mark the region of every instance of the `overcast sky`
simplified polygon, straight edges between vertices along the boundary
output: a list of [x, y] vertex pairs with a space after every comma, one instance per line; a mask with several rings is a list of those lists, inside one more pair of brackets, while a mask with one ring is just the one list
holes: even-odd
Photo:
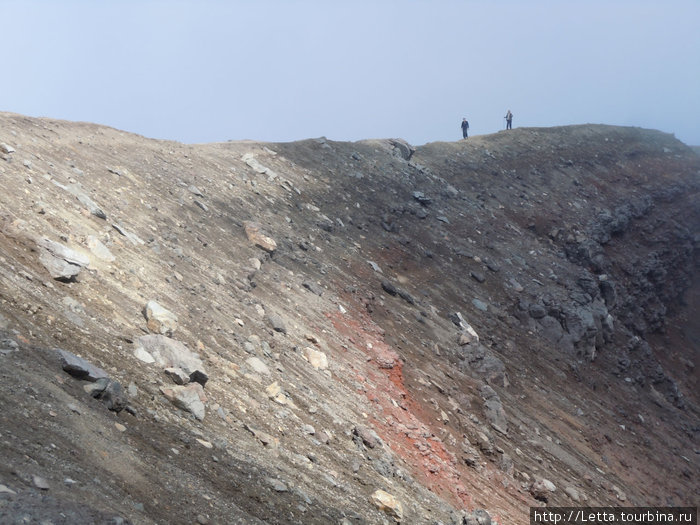
[[700, 0], [345, 0], [193, 0], [189, 1], [107, 0], [0, 0], [2, 27], [0, 31], [0, 110], [35, 116], [94, 122], [152, 137], [189, 142], [208, 142], [245, 139], [286, 141], [323, 136], [336, 140], [401, 137], [414, 144], [461, 138], [460, 119], [468, 117], [472, 134], [492, 133], [504, 128], [506, 110], [512, 109], [514, 127], [598, 123], [638, 126], [670, 132], [688, 144], [700, 145]]

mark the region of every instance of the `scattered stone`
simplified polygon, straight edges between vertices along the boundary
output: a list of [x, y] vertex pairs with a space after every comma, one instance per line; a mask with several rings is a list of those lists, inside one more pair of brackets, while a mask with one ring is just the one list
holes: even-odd
[[360, 442], [370, 449], [377, 447], [381, 441], [378, 435], [372, 430], [366, 427], [357, 425], [353, 429], [353, 440], [356, 442]]
[[492, 455], [494, 452], [494, 448], [490, 438], [483, 432], [477, 431], [475, 438], [475, 443], [478, 447], [480, 451], [487, 455]]
[[282, 389], [278, 382], [276, 381], [266, 387], [266, 392], [269, 398], [274, 398], [276, 397], [282, 393]]
[[507, 419], [500, 398], [493, 388], [487, 384], [483, 384], [480, 390], [481, 395], [484, 400], [484, 405], [485, 415], [487, 419], [491, 424], [494, 429], [507, 436], [508, 428]]
[[407, 161], [409, 161], [416, 150], [413, 146], [406, 141], [402, 139], [389, 139], [389, 142], [392, 147], [392, 154]]
[[448, 316], [453, 323], [465, 332], [468, 336], [472, 338], [472, 342], [479, 342], [479, 336], [470, 324], [465, 320], [460, 312], [452, 312]]
[[32, 481], [35, 487], [41, 490], [49, 490], [50, 487], [47, 480], [41, 476], [35, 475], [32, 477]]
[[399, 362], [399, 355], [386, 345], [377, 345], [372, 347], [373, 359], [377, 364], [378, 367], [385, 370], [392, 370]]
[[208, 212], [209, 211], [208, 206], [204, 203], [197, 199], [194, 199], [194, 204], [204, 211], [204, 212]]
[[499, 272], [501, 268], [498, 264], [491, 260], [487, 260], [489, 259], [483, 261], [486, 265], [489, 270], [495, 273]]
[[412, 195], [414, 199], [422, 205], [427, 206], [431, 203], [431, 199], [427, 197], [426, 197], [424, 193], [419, 191], [414, 191]]
[[244, 226], [245, 232], [249, 240], [255, 245], [269, 253], [273, 253], [277, 248], [277, 244], [275, 240], [261, 232], [261, 226], [257, 223], [249, 221], [245, 221]]
[[102, 400], [106, 405], [108, 409], [115, 412], [119, 412], [128, 406], [128, 398], [123, 388], [120, 383], [109, 378], [101, 378], [93, 383], [84, 386], [84, 390], [94, 398]]
[[182, 342], [157, 334], [152, 334], [139, 337], [135, 343], [134, 355], [143, 362], [154, 363], [164, 368], [178, 368], [188, 374], [191, 382], [196, 382], [204, 386], [208, 379], [203, 363], [197, 354], [192, 352]]
[[163, 307], [155, 301], [151, 300], [146, 305], [144, 309], [144, 315], [147, 320], [147, 326], [150, 331], [154, 333], [170, 336], [177, 330], [178, 324], [177, 316]]
[[108, 378], [108, 374], [103, 370], [93, 365], [84, 359], [62, 349], [56, 349], [61, 359], [63, 370], [75, 378], [93, 382], [103, 378]]
[[196, 196], [200, 197], [204, 197], [204, 196], [200, 190], [196, 186], [192, 185], [191, 184], [188, 188], [188, 190]]
[[515, 292], [520, 293], [524, 291], [524, 287], [515, 279], [514, 278], [510, 278], [508, 282]]
[[7, 154], [10, 154], [15, 152], [16, 150], [12, 147], [8, 145], [5, 143], [0, 143], [0, 152]]
[[480, 283], [486, 282], [485, 281], [485, 277], [483, 273], [475, 271], [471, 271], [470, 274], [473, 279]]
[[459, 336], [458, 342], [459, 346], [464, 346], [473, 343], [478, 342], [478, 338], [476, 338], [470, 333], [465, 331], [460, 333]]
[[103, 210], [88, 196], [79, 183], [75, 183], [67, 185], [61, 184], [54, 180], [52, 182], [57, 186], [76, 197], [81, 204], [87, 208], [90, 213], [95, 216], [102, 219], [106, 219], [107, 216]]
[[119, 423], [115, 423], [115, 428], [120, 432], [125, 432], [127, 428], [123, 425]]
[[326, 354], [320, 351], [314, 349], [310, 347], [305, 347], [302, 352], [302, 354], [307, 361], [317, 370], [326, 370], [328, 367], [328, 362]]
[[491, 525], [492, 522], [490, 514], [484, 509], [476, 509], [473, 511], [464, 514], [462, 521], [462, 525]]
[[164, 370], [165, 374], [177, 385], [184, 385], [190, 382], [190, 378], [188, 374], [179, 368], [173, 367], [169, 367]]
[[127, 389], [128, 395], [133, 398], [133, 397], [137, 397], [139, 392], [137, 385], [133, 382], [132, 382], [128, 385]]
[[398, 292], [395, 286], [390, 282], [384, 279], [381, 283], [382, 289], [390, 295], [395, 296], [399, 293]]
[[488, 311], [488, 305], [484, 302], [479, 299], [475, 298], [472, 301], [472, 303], [477, 309], [481, 311], [486, 312]]
[[374, 271], [378, 273], [383, 273], [383, 271], [381, 269], [375, 262], [371, 261], [367, 261]]
[[247, 430], [257, 438], [265, 447], [276, 448], [279, 444], [279, 439], [276, 438], [267, 433], [249, 426], [250, 425], [245, 424], [244, 427]]
[[42, 237], [36, 243], [39, 250], [39, 260], [48, 271], [52, 278], [57, 280], [69, 282], [74, 280], [83, 268], [88, 266], [90, 262], [88, 257], [76, 251], [61, 244]]
[[530, 494], [536, 499], [540, 501], [547, 502], [551, 494], [556, 491], [556, 486], [550, 481], [544, 478], [540, 478], [533, 482], [530, 488]]
[[196, 441], [202, 445], [204, 447], [208, 449], [212, 449], [213, 448], [213, 444], [211, 442], [201, 439], [197, 438]]
[[615, 494], [616, 498], [620, 501], [623, 502], [627, 500], [626, 495], [618, 486], [614, 485], [613, 484], [612, 490]]
[[575, 502], [579, 502], [581, 498], [579, 493], [577, 489], [571, 486], [567, 486], [564, 490], [565, 493], [569, 496], [571, 500]]
[[274, 313], [267, 314], [267, 320], [270, 325], [274, 331], [285, 334], [287, 333], [287, 329], [283, 318], [279, 315]]
[[191, 383], [184, 386], [176, 386], [168, 388], [164, 387], [159, 388], [162, 394], [177, 407], [194, 415], [196, 419], [203, 420], [206, 412], [204, 403], [206, 399], [202, 385], [198, 383]]
[[6, 486], [2, 484], [0, 484], [0, 494], [2, 494], [4, 493], [13, 495], [18, 494], [15, 491]]
[[529, 314], [532, 318], [536, 319], [540, 319], [546, 316], [547, 312], [544, 306], [536, 303], [529, 306]]
[[241, 158], [246, 164], [256, 172], [260, 174], [266, 174], [268, 177], [268, 181], [272, 181], [279, 176], [275, 172], [268, 167], [266, 167], [259, 162], [253, 153], [249, 152], [244, 154]]
[[276, 492], [286, 492], [289, 490], [286, 484], [280, 480], [275, 478], [268, 478], [267, 481]]
[[302, 286], [318, 296], [322, 296], [322, 295], [324, 291], [321, 287], [312, 281], [306, 281], [302, 282]]
[[98, 238], [93, 235], [87, 236], [87, 243], [88, 247], [93, 255], [102, 260], [108, 262], [113, 262], [116, 258], [110, 251]]
[[12, 339], [8, 338], [3, 338], [5, 339], [0, 339], [0, 355], [7, 355], [18, 350], [19, 346], [17, 342]]
[[247, 359], [246, 364], [252, 368], [254, 372], [268, 376], [271, 375], [271, 371], [265, 363], [257, 357], [254, 356]]
[[142, 239], [135, 234], [125, 229], [121, 224], [117, 223], [113, 223], [112, 226], [115, 230], [125, 237], [135, 246], [143, 245], [146, 243]]
[[392, 494], [380, 489], [374, 492], [371, 497], [371, 501], [377, 508], [393, 518], [397, 522], [401, 522], [403, 519], [403, 508], [400, 502]]

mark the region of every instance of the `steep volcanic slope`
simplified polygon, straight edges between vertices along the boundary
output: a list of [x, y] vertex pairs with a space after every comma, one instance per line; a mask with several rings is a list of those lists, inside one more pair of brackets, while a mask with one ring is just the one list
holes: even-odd
[[[190, 145], [151, 140], [104, 127], [1, 114], [0, 312], [2, 380], [0, 403], [0, 522], [26, 518], [112, 523], [117, 516], [134, 523], [363, 523], [460, 523], [462, 512], [485, 507], [499, 523], [526, 523], [529, 505], [692, 504], [698, 497], [697, 301], [698, 157], [689, 148], [660, 132], [603, 126], [526, 129], [413, 148], [398, 140], [340, 143], [319, 139], [285, 144], [233, 143]], [[194, 376], [189, 387], [174, 384], [182, 374], [138, 359], [157, 325], [143, 317], [147, 302], [155, 301], [177, 316], [177, 327], [162, 339], [189, 354], [209, 378]], [[125, 388], [129, 407], [84, 391], [93, 384], [64, 373], [57, 347], [82, 357]], [[396, 497], [384, 511], [371, 498], [379, 489]], [[179, 389], [189, 397], [173, 403], [167, 398]]]

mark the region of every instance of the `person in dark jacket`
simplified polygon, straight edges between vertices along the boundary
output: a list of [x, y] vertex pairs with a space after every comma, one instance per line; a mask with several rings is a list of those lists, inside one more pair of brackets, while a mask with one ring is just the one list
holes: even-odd
[[469, 124], [466, 118], [463, 118], [461, 125], [463, 136], [464, 139], [468, 138], [468, 134]]
[[504, 117], [506, 120], [506, 129], [512, 129], [512, 123], [513, 115], [511, 111], [509, 110], [508, 109], [506, 116]]

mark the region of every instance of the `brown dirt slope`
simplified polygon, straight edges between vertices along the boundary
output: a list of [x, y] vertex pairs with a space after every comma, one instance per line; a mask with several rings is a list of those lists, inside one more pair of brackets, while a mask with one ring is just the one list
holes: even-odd
[[[0, 120], [0, 432], [0, 523], [305, 523], [461, 523], [464, 513], [485, 508], [497, 524], [527, 524], [530, 505], [696, 505], [700, 464], [697, 355], [700, 350], [697, 321], [700, 158], [670, 135], [650, 130], [594, 125], [514, 130], [453, 143], [434, 143], [414, 148], [397, 139], [339, 143], [322, 138], [282, 144], [245, 142], [192, 145], [154, 140], [105, 127], [1, 113]], [[161, 365], [140, 361], [134, 353], [149, 330], [143, 309], [152, 299], [177, 316], [177, 329], [168, 335], [198, 357], [208, 378], [204, 386], [179, 387]], [[57, 348], [73, 353], [103, 370], [129, 397], [126, 410], [109, 410], [109, 399], [90, 396], [91, 383], [65, 373]], [[205, 415], [188, 403], [173, 404], [164, 393], [173, 388], [193, 393]], [[371, 498], [378, 489], [392, 494], [400, 506], [382, 510]], [[46, 251], [47, 239], [75, 252], [57, 258]], [[51, 277], [51, 264], [76, 271], [75, 277]], [[249, 238], [251, 221], [267, 239]]]

